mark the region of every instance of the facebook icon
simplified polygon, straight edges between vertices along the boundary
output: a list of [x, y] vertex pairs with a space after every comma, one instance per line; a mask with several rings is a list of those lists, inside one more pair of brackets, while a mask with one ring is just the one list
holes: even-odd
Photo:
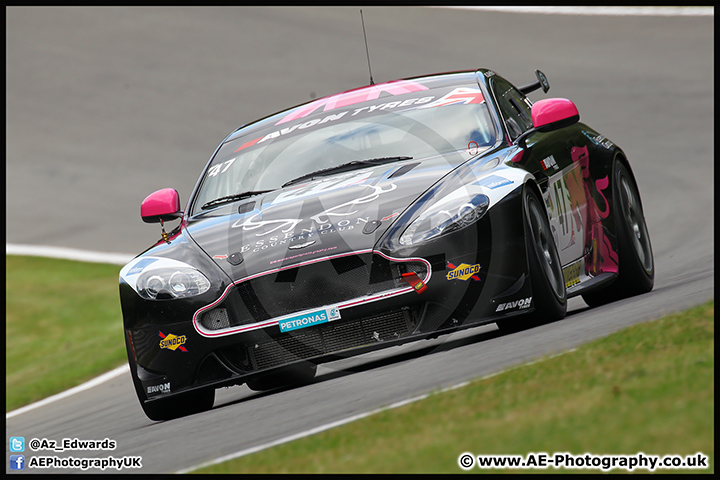
[[25, 462], [24, 455], [11, 455], [10, 458], [10, 469], [13, 470], [24, 470], [24, 464]]

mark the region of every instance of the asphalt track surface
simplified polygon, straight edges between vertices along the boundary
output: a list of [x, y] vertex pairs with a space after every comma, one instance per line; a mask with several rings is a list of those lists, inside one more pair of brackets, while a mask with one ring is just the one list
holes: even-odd
[[[213, 411], [157, 424], [143, 416], [128, 375], [7, 420], [6, 437], [112, 439], [119, 445], [111, 452], [42, 453], [59, 456], [92, 457], [142, 455], [143, 473], [172, 472], [412, 397], [564, 351], [630, 325], [701, 303], [714, 297], [714, 185], [713, 180], [714, 84], [713, 17], [631, 17], [521, 14], [445, 9], [364, 7], [373, 79], [378, 82], [428, 73], [487, 67], [519, 85], [531, 81], [536, 67], [546, 72], [552, 86], [548, 95], [570, 98], [578, 105], [582, 120], [625, 149], [639, 183], [656, 261], [656, 287], [651, 293], [594, 309], [573, 298], [566, 320], [503, 336], [491, 326], [322, 366], [315, 383], [296, 389], [259, 394], [242, 386], [218, 391]], [[152, 191], [172, 185], [185, 203], [201, 170], [219, 141], [240, 124], [310, 99], [368, 84], [369, 78], [358, 8], [33, 8], [7, 7], [6, 239], [8, 243], [70, 247], [106, 252], [138, 253], [158, 239], [158, 226], [141, 223], [138, 205]], [[482, 445], [458, 445], [456, 451], [441, 452], [452, 466], [463, 451], [481, 452]], [[118, 341], [123, 341], [118, 313]]]

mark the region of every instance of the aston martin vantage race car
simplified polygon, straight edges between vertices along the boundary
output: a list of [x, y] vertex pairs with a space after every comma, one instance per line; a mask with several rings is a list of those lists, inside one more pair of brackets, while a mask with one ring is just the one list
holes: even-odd
[[[531, 102], [526, 95], [536, 90], [548, 91], [547, 77], [537, 70], [534, 82], [517, 88], [491, 70], [479, 69], [373, 84], [299, 105], [236, 129], [218, 146], [203, 171], [183, 212], [176, 189], [157, 190], [141, 203], [142, 220], [161, 224], [163, 238], [120, 270], [120, 291], [126, 344], [132, 378], [144, 412], [152, 420], [168, 419], [212, 408], [215, 388], [244, 383], [256, 391], [312, 380], [319, 363], [490, 323], [510, 331], [565, 317], [568, 297], [579, 295], [591, 306], [652, 290], [654, 279], [653, 256], [637, 185], [625, 153], [610, 140], [581, 122], [574, 102], [558, 97]], [[179, 218], [178, 227], [166, 233], [164, 222]]]

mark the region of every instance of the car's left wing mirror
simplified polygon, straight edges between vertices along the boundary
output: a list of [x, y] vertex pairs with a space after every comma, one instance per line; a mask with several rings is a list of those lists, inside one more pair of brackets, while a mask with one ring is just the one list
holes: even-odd
[[579, 113], [574, 103], [568, 99], [560, 98], [552, 98], [540, 100], [532, 105], [531, 112], [533, 127], [538, 131], [545, 132], [552, 131], [569, 126], [579, 121]]
[[548, 132], [557, 130], [574, 124], [579, 121], [579, 113], [574, 103], [568, 99], [560, 98], [552, 98], [540, 100], [532, 105], [531, 112], [533, 127], [518, 137], [516, 143], [523, 148], [526, 149], [526, 139], [535, 132]]
[[151, 194], [144, 199], [141, 205], [141, 216], [144, 222], [149, 223], [155, 223], [167, 221], [182, 217], [183, 213], [180, 209], [180, 199], [177, 190], [170, 188], [166, 188], [158, 191]]

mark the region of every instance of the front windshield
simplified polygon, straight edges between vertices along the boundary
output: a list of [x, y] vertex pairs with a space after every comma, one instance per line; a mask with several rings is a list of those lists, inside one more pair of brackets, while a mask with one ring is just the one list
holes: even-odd
[[214, 200], [247, 192], [274, 190], [301, 176], [356, 161], [392, 157], [420, 159], [441, 154], [456, 152], [478, 152], [495, 144], [495, 134], [486, 104], [479, 89], [471, 86], [459, 88], [432, 89], [354, 104], [349, 108], [327, 108], [307, 114], [291, 113], [273, 125], [263, 130], [237, 136], [222, 146], [205, 173], [199, 190], [193, 202], [191, 214], [196, 214]]

